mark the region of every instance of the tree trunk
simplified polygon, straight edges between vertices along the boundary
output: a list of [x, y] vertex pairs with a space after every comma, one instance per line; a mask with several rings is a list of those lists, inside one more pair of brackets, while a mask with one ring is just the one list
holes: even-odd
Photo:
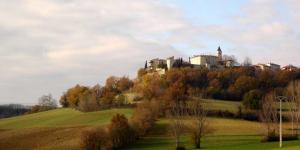
[[200, 141], [199, 139], [196, 143], [196, 149], [199, 149], [200, 147]]
[[176, 136], [176, 148], [180, 147], [180, 140], [179, 136]]

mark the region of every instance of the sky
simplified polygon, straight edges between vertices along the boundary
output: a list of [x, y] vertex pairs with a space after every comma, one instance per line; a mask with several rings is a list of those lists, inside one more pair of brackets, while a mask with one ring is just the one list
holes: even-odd
[[240, 62], [249, 56], [253, 63], [264, 63], [273, 62], [282, 65], [292, 64], [300, 67], [300, 0], [294, 0], [165, 0], [41, 0], [0, 0], [0, 104], [11, 103], [19, 103], [29, 105], [35, 104], [40, 96], [51, 93], [57, 100], [69, 88], [77, 84], [92, 86], [98, 83], [103, 84], [109, 75], [135, 77], [138, 68], [143, 67], [146, 60], [153, 58], [166, 58], [172, 56], [187, 58], [197, 54], [215, 54], [217, 47], [221, 46], [224, 54], [236, 56]]

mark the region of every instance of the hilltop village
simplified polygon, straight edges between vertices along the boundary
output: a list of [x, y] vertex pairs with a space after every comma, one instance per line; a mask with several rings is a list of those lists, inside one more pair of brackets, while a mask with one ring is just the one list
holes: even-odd
[[[160, 74], [165, 74], [166, 70], [169, 70], [173, 68], [188, 67], [197, 68], [204, 67], [210, 70], [218, 70], [226, 68], [238, 67], [242, 66], [240, 64], [236, 62], [235, 58], [231, 56], [223, 55], [221, 47], [219, 46], [217, 50], [217, 54], [215, 55], [195, 55], [191, 57], [189, 57], [188, 61], [186, 61], [181, 58], [176, 58], [176, 60], [174, 56], [164, 59], [156, 58], [149, 61], [146, 61], [145, 68], [145, 69], [158, 72]], [[278, 70], [282, 70], [293, 71], [299, 69], [295, 66], [291, 65], [289, 65], [282, 67], [278, 64], [269, 62], [265, 64], [261, 63], [255, 65], [249, 64], [251, 63], [247, 64], [257, 69], [264, 70], [271, 70], [275, 71]]]

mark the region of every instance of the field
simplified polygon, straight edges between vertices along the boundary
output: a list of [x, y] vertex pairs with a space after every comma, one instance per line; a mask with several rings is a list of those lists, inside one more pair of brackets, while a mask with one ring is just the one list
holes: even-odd
[[[211, 150], [250, 150], [254, 149], [261, 150], [273, 150], [278, 149], [278, 142], [264, 143], [260, 142], [264, 131], [262, 124], [255, 122], [231, 119], [209, 118], [210, 124], [213, 129], [214, 129], [214, 133], [210, 134], [204, 138], [202, 148], [200, 149]], [[148, 136], [142, 139], [136, 144], [125, 149], [128, 150], [141, 150], [139, 149], [148, 150], [170, 150], [175, 149], [174, 144], [175, 142], [170, 133], [165, 132], [168, 127], [168, 120], [164, 119], [158, 122], [155, 128]], [[290, 141], [288, 142], [284, 142], [284, 146], [283, 150], [300, 150], [300, 141]], [[194, 149], [192, 144], [191, 139], [187, 134], [182, 137], [183, 145], [188, 149]], [[288, 126], [287, 124], [284, 126]]]
[[[81, 132], [91, 127], [108, 124], [112, 116], [117, 113], [122, 113], [129, 117], [130, 117], [133, 111], [132, 109], [115, 109], [84, 113], [71, 109], [59, 109], [50, 111], [16, 117], [0, 120], [0, 149], [8, 150], [13, 149], [20, 150], [24, 149], [37, 150], [50, 150], [54, 149], [65, 150], [75, 150], [79, 149], [80, 139]], [[278, 149], [278, 142], [266, 143], [261, 143], [262, 135], [265, 131], [261, 123], [234, 119], [209, 118], [209, 125], [215, 131], [204, 138], [202, 148], [209, 150], [241, 150], [260, 149], [269, 150]], [[169, 119], [159, 119], [155, 126], [147, 136], [139, 140], [136, 144], [129, 146], [124, 149], [131, 150], [170, 150], [174, 149], [174, 140], [168, 131], [169, 125]], [[210, 109], [218, 109], [232, 111], [237, 111], [237, 107], [241, 104], [238, 102], [234, 102], [211, 100], [204, 100], [206, 107]], [[284, 150], [296, 150], [300, 149], [300, 141], [292, 141], [290, 142], [284, 142]], [[188, 149], [193, 149], [189, 135], [186, 134], [182, 137], [183, 145]], [[289, 124], [285, 124], [285, 129], [288, 129]], [[288, 130], [283, 131], [287, 132]]]
[[114, 114], [119, 113], [125, 114], [128, 118], [132, 113], [132, 109], [116, 109], [93, 112], [85, 113], [81, 112], [71, 109], [58, 109], [45, 112], [5, 119], [0, 120], [0, 149], [11, 150], [9, 149], [24, 150], [51, 150], [55, 149], [64, 150], [74, 150], [79, 149], [80, 139], [80, 135], [82, 131], [92, 126], [99, 126], [107, 124], [111, 121], [110, 120]]

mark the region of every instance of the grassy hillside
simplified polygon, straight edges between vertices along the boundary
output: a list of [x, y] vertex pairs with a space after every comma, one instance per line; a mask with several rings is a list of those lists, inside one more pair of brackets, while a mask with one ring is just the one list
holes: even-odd
[[0, 149], [6, 149], [29, 150], [27, 149], [36, 150], [51, 150], [55, 149], [64, 150], [75, 150], [79, 149], [80, 139], [81, 132], [92, 126], [100, 126], [109, 123], [113, 115], [117, 113], [125, 114], [128, 117], [130, 117], [132, 113], [132, 109], [115, 109], [92, 112], [85, 113], [77, 111], [73, 109], [58, 109], [44, 112], [21, 116], [5, 119], [0, 119]]
[[205, 99], [201, 100], [203, 101], [207, 109], [212, 110], [224, 110], [224, 111], [226, 110], [231, 112], [235, 112], [234, 113], [238, 111], [238, 107], [243, 105], [240, 103], [242, 102], [230, 101], [219, 100], [211, 99]]
[[96, 125], [100, 125], [107, 124], [110, 120], [113, 115], [117, 113], [121, 113], [126, 115], [128, 118], [132, 113], [132, 109], [113, 109], [86, 113], [78, 111], [73, 109], [67, 108], [62, 108], [64, 109], [59, 109], [38, 113], [20, 116], [11, 118], [3, 119], [0, 120], [0, 129], [9, 129], [22, 128], [45, 127], [60, 127], [79, 126]]
[[[209, 117], [210, 127], [215, 130], [201, 141], [203, 142], [202, 148], [206, 150], [250, 150], [254, 149], [261, 150], [271, 150], [278, 149], [278, 142], [265, 143], [261, 143], [262, 135], [264, 131], [262, 124], [255, 122], [240, 120], [232, 119], [210, 118]], [[126, 148], [126, 150], [175, 150], [175, 141], [172, 137], [171, 133], [167, 132], [169, 127], [169, 122], [167, 119], [163, 119], [158, 121], [156, 125], [149, 135], [141, 139], [138, 143]], [[299, 150], [300, 146], [299, 141], [290, 141], [288, 142], [284, 142], [284, 146], [283, 150]], [[182, 138], [183, 145], [188, 149], [194, 149], [191, 141], [191, 137], [187, 135], [183, 135]], [[285, 128], [287, 128], [288, 124], [285, 124]]]
[[[50, 150], [54, 149], [65, 150], [80, 150], [80, 136], [82, 131], [91, 127], [104, 125], [109, 123], [113, 115], [117, 113], [125, 114], [129, 118], [134, 110], [130, 109], [115, 109], [84, 113], [71, 109], [59, 109], [55, 110], [5, 119], [0, 119], [0, 149], [8, 149], [25, 150], [29, 149], [34, 150]], [[209, 118], [209, 125], [215, 131], [203, 139], [203, 148], [209, 150], [238, 150], [243, 149], [247, 150], [254, 149], [260, 150], [258, 149], [270, 150], [277, 149], [278, 145], [278, 142], [268, 143], [260, 143], [264, 129], [261, 123], [235, 119]], [[131, 150], [173, 150], [175, 145], [171, 133], [169, 133], [169, 125], [170, 121], [167, 119], [160, 119], [148, 135], [126, 149]], [[226, 110], [236, 112], [240, 103], [236, 102], [213, 100], [204, 100], [206, 107], [212, 110]], [[284, 142], [285, 150], [296, 150], [300, 149], [299, 141], [293, 141], [289, 142]], [[187, 149], [193, 149], [189, 135], [184, 135], [182, 138], [183, 143]], [[289, 124], [285, 124], [284, 134], [288, 132]]]

